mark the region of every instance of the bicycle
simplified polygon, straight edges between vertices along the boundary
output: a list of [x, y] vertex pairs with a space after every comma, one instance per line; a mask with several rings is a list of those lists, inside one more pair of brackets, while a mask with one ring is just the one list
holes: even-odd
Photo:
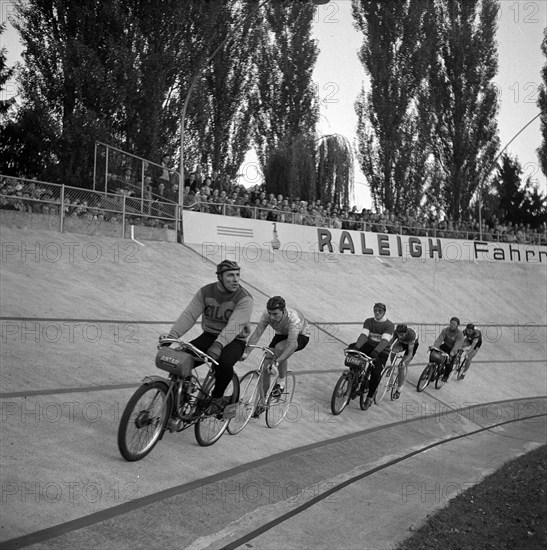
[[285, 417], [292, 402], [295, 390], [295, 376], [291, 371], [287, 371], [284, 387], [280, 395], [275, 395], [272, 391], [278, 381], [279, 376], [270, 376], [270, 383], [267, 393], [263, 395], [262, 381], [264, 376], [271, 373], [271, 364], [269, 369], [266, 368], [266, 359], [274, 359], [274, 353], [270, 348], [255, 345], [251, 345], [247, 348], [256, 348], [264, 352], [258, 368], [247, 373], [240, 379], [240, 395], [235, 415], [230, 421], [227, 428], [228, 434], [235, 435], [242, 431], [258, 408], [258, 404], [261, 399], [264, 404], [265, 417], [267, 426], [273, 428], [280, 424]]
[[467, 348], [460, 348], [458, 351], [456, 356], [454, 360], [454, 364], [451, 375], [456, 374], [456, 380], [462, 380], [465, 376], [466, 372], [465, 365], [466, 361], [470, 348], [466, 347]]
[[[224, 394], [226, 406], [222, 411], [214, 410], [211, 393], [214, 386], [214, 366], [219, 364], [190, 343], [184, 343], [176, 338], [162, 339], [162, 343], [176, 344], [175, 347], [160, 347], [156, 357], [156, 367], [169, 373], [169, 379], [156, 375], [144, 376], [141, 385], [132, 396], [126, 406], [120, 420], [117, 439], [121, 455], [128, 461], [137, 461], [149, 454], [166, 432], [180, 432], [192, 426], [195, 426], [195, 438], [200, 446], [209, 446], [215, 443], [223, 434], [231, 417], [235, 414], [239, 392], [239, 380], [235, 372]], [[209, 369], [202, 380], [199, 379], [196, 368], [206, 363]]]
[[406, 350], [402, 350], [398, 352], [391, 351], [389, 361], [383, 368], [380, 382], [374, 396], [374, 400], [375, 404], [379, 404], [381, 402], [388, 390], [390, 390], [390, 396], [391, 400], [394, 400], [394, 395], [397, 390], [397, 384], [399, 372], [399, 367]]
[[418, 381], [417, 390], [419, 392], [424, 391], [431, 381], [435, 381], [435, 386], [438, 390], [445, 384], [444, 375], [446, 362], [449, 356], [448, 354], [436, 347], [429, 347], [430, 354], [430, 358], [429, 362], [422, 373]]
[[371, 366], [374, 360], [362, 352], [348, 348], [343, 351], [346, 355], [344, 365], [350, 368], [343, 372], [335, 385], [331, 399], [331, 411], [333, 415], [338, 415], [345, 409], [349, 402], [359, 396], [360, 409], [367, 410], [364, 406], [372, 372]]

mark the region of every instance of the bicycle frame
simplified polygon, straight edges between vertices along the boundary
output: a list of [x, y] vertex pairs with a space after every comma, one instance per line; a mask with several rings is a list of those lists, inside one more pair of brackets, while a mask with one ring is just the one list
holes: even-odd
[[[275, 384], [276, 376], [272, 376], [267, 372], [265, 367], [267, 359], [274, 359], [275, 354], [269, 347], [254, 345], [250, 345], [249, 348], [254, 349], [259, 349], [263, 351], [263, 355], [258, 368], [256, 369], [259, 375], [258, 385], [259, 389], [259, 395], [262, 400], [265, 403]], [[264, 394], [263, 381], [266, 375], [270, 376], [269, 386], [266, 394]]]

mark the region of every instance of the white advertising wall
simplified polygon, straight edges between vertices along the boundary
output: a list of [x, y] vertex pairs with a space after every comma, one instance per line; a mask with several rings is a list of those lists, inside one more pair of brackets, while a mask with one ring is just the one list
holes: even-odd
[[224, 251], [237, 254], [250, 261], [255, 260], [267, 251], [279, 250], [290, 261], [296, 261], [304, 253], [317, 253], [331, 255], [340, 254], [356, 256], [372, 256], [380, 258], [402, 258], [406, 260], [437, 261], [503, 262], [547, 264], [547, 246], [531, 245], [425, 237], [402, 236], [388, 234], [313, 227], [186, 211], [183, 217], [183, 239], [185, 243], [202, 246], [202, 254], [206, 255]]

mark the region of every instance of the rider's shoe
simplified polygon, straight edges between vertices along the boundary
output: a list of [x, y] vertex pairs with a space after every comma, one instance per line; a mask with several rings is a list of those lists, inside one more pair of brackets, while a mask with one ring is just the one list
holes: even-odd
[[213, 397], [211, 401], [205, 410], [205, 414], [210, 415], [218, 414], [222, 413], [224, 409], [227, 404], [226, 398], [222, 397], [215, 398]]
[[401, 394], [402, 393], [398, 390], [396, 390], [393, 395], [393, 398], [394, 400], [399, 399], [399, 398]]
[[465, 372], [463, 372], [462, 374], [461, 372], [460, 379], [461, 380], [463, 380], [465, 377]]
[[178, 418], [172, 416], [169, 419], [167, 427], [169, 431], [178, 431], [181, 427], [182, 425], [182, 421]]
[[373, 399], [369, 397], [367, 397], [364, 403], [364, 410], [367, 410], [372, 405], [373, 401]]
[[275, 384], [274, 388], [273, 388], [271, 393], [272, 397], [277, 398], [281, 397], [282, 393], [282, 392], [284, 388], [279, 385], [280, 384]]
[[254, 412], [253, 413], [252, 418], [258, 419], [263, 412], [265, 411], [265, 407], [261, 404], [258, 404], [255, 408]]

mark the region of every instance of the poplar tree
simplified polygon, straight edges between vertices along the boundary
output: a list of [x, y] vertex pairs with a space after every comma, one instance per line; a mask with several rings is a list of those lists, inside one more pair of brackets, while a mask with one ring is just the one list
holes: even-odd
[[541, 114], [540, 118], [541, 124], [542, 142], [537, 151], [538, 157], [542, 171], [547, 177], [547, 27], [544, 30], [544, 36], [541, 47], [541, 50], [545, 58], [545, 63], [542, 68], [541, 73], [542, 82], [539, 91], [538, 104]]
[[310, 3], [274, 3], [265, 7], [262, 39], [259, 48], [256, 63], [258, 76], [257, 91], [253, 100], [255, 145], [269, 191], [310, 198], [316, 193], [315, 167], [315, 129], [318, 118], [318, 106], [312, 74], [318, 54], [318, 49], [311, 35], [315, 6]]
[[360, 164], [370, 186], [372, 196], [376, 206], [401, 211], [419, 204], [430, 168], [427, 163], [429, 154], [428, 142], [430, 125], [428, 111], [423, 102], [424, 85], [435, 31], [432, 15], [432, 0], [408, 0], [379, 2], [370, 0], [358, 0], [353, 3], [353, 15], [356, 26], [363, 34], [363, 43], [359, 53], [359, 58], [370, 80], [370, 89], [362, 91], [356, 102], [358, 124], [357, 129]]
[[427, 98], [433, 120], [433, 130], [431, 145], [437, 168], [442, 206], [449, 217], [455, 220], [462, 219], [467, 213], [472, 197], [478, 189], [487, 184], [487, 180], [494, 167], [494, 162], [499, 145], [496, 117], [498, 113], [498, 98], [493, 79], [498, 71], [497, 50], [495, 38], [499, 5], [496, 0], [437, 0], [435, 6], [437, 35], [436, 54], [429, 70], [429, 85]]

